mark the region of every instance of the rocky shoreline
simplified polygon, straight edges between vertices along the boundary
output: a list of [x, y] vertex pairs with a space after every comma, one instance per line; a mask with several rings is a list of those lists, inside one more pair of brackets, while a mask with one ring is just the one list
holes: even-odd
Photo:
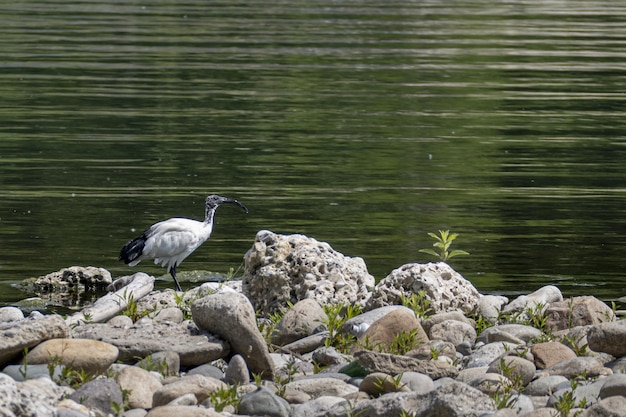
[[0, 416], [56, 416], [63, 417], [114, 416], [138, 417], [183, 416], [369, 417], [374, 416], [626, 416], [626, 320], [620, 320], [611, 307], [591, 296], [564, 299], [558, 287], [546, 286], [511, 300], [501, 296], [483, 295], [446, 263], [403, 264], [376, 285], [362, 260], [335, 252], [329, 244], [301, 235], [281, 235], [261, 230], [244, 258], [245, 272], [242, 281], [207, 283], [179, 294], [172, 290], [154, 291], [154, 278], [141, 272], [113, 281], [107, 271], [97, 268], [72, 267], [42, 278], [39, 284], [48, 288], [109, 285], [109, 293], [70, 317], [32, 312], [27, 318], [17, 307], [0, 308]]

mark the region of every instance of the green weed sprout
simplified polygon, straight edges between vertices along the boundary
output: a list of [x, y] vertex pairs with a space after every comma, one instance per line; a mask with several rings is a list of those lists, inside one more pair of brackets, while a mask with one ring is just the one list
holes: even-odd
[[450, 233], [449, 230], [439, 230], [439, 236], [432, 232], [427, 234], [437, 241], [432, 246], [439, 250], [439, 252], [432, 249], [420, 249], [419, 252], [426, 253], [434, 256], [445, 262], [446, 261], [453, 257], [461, 255], [469, 255], [469, 252], [461, 250], [450, 250], [450, 247], [453, 241], [458, 237], [458, 233]]

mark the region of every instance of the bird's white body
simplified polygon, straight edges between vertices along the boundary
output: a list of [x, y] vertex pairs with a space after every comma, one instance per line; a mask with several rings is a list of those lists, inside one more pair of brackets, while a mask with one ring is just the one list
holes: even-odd
[[154, 259], [155, 264], [167, 267], [176, 285], [178, 292], [182, 290], [176, 276], [176, 267], [210, 237], [213, 226], [213, 218], [218, 205], [225, 203], [230, 203], [239, 206], [247, 213], [248, 209], [242, 204], [236, 200], [215, 195], [209, 195], [205, 201], [205, 221], [200, 221], [184, 218], [172, 218], [157, 223], [151, 226], [138, 237], [127, 242], [121, 249], [119, 260], [133, 267], [145, 259]]
[[141, 256], [128, 265], [134, 266], [144, 259], [154, 259], [154, 263], [163, 266], [171, 267], [179, 264], [200, 246], [210, 237], [212, 230], [212, 222], [205, 222], [184, 218], [172, 218], [155, 224], [146, 231], [147, 236]]

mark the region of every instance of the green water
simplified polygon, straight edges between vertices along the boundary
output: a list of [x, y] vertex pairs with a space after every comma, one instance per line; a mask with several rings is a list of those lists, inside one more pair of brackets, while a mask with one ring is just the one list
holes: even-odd
[[426, 233], [446, 228], [461, 234], [455, 245], [472, 253], [469, 257], [452, 258], [451, 265], [483, 292], [513, 296], [553, 283], [567, 295], [593, 295], [609, 301], [625, 295], [623, 254], [626, 243], [626, 130], [624, 112], [626, 85], [626, 3], [609, 1], [329, 1], [225, 2], [189, 1], [46, 1], [0, 2], [0, 209], [0, 304], [27, 297], [10, 284], [72, 265], [101, 265], [117, 276], [140, 270], [159, 275], [166, 271], [145, 262], [131, 269], [116, 261], [121, 245], [156, 221], [175, 216], [202, 218], [204, 197], [211, 192], [239, 199], [251, 210], [247, 216], [229, 206], [218, 210], [213, 237], [179, 267], [179, 271], [206, 270], [224, 273], [239, 267], [258, 230], [305, 234], [327, 242], [345, 255], [362, 257], [377, 280], [405, 263], [431, 259], [417, 251], [433, 243]]

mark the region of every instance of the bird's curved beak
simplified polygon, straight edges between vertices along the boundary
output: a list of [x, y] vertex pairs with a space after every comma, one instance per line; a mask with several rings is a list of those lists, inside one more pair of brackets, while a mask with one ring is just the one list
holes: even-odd
[[240, 207], [244, 210], [247, 215], [248, 211], [248, 210], [246, 206], [238, 201], [234, 199], [224, 198], [225, 199], [221, 202], [224, 203], [228, 203], [236, 205]]

